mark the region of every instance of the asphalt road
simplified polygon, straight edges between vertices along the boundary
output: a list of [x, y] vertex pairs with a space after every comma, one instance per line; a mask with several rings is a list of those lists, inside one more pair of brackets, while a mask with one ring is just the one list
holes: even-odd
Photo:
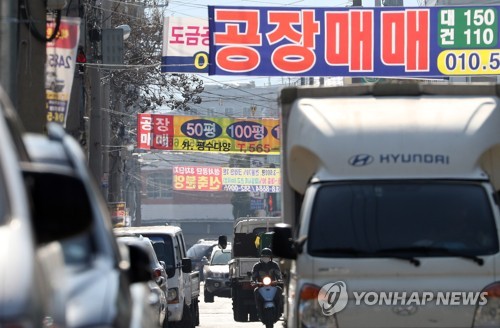
[[[203, 282], [201, 288], [202, 294], [200, 297], [199, 309], [200, 309], [200, 327], [203, 328], [261, 328], [265, 326], [260, 322], [236, 322], [233, 320], [232, 303], [231, 298], [226, 298], [214, 297], [214, 303], [204, 303], [203, 298]], [[283, 328], [283, 321], [279, 321], [274, 324], [274, 328]]]

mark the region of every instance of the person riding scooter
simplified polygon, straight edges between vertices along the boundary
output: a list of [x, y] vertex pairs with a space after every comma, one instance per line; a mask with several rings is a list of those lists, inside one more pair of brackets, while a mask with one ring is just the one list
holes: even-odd
[[273, 261], [272, 256], [272, 251], [268, 248], [263, 248], [260, 255], [260, 260], [253, 266], [252, 273], [252, 284], [257, 286], [254, 290], [254, 295], [258, 313], [262, 313], [262, 303], [259, 297], [258, 289], [260, 288], [259, 284], [262, 284], [264, 277], [269, 277], [274, 284], [278, 290], [276, 294], [276, 304], [277, 308], [281, 311], [282, 307], [282, 288], [276, 285], [276, 283], [280, 283], [282, 280], [282, 276], [280, 268], [277, 262]]

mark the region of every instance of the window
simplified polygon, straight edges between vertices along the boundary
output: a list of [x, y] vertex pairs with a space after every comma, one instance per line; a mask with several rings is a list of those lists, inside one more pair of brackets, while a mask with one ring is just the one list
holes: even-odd
[[474, 256], [494, 254], [498, 252], [498, 238], [490, 201], [486, 192], [481, 185], [473, 183], [461, 183], [430, 181], [424, 182], [400, 182], [384, 182], [352, 184], [326, 184], [317, 190], [308, 238], [308, 252], [312, 255], [326, 257], [375, 257], [406, 256], [432, 257], [459, 254]]
[[147, 176], [147, 192], [148, 198], [159, 199], [172, 198], [172, 171], [168, 171], [164, 173], [153, 173]]
[[234, 115], [233, 114], [233, 108], [226, 107], [225, 110], [225, 115], [230, 116]]

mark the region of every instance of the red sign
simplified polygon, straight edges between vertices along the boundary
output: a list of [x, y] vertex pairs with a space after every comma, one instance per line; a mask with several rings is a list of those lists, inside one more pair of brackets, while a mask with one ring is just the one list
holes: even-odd
[[152, 149], [173, 150], [173, 117], [170, 115], [148, 114], [138, 114], [137, 125], [137, 129], [138, 133], [137, 138], [138, 148], [143, 149]]
[[222, 169], [217, 167], [189, 166], [174, 166], [173, 170], [174, 174], [174, 190], [204, 191], [222, 191]]

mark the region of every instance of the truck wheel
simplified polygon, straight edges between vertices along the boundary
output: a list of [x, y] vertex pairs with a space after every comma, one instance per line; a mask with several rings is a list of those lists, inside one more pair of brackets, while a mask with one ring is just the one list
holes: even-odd
[[193, 316], [192, 318], [192, 313], [189, 307], [185, 304], [184, 305], [183, 312], [181, 321], [179, 322], [179, 326], [183, 328], [195, 328], [195, 322]]
[[204, 302], [206, 303], [210, 303], [214, 302], [214, 294], [209, 292], [205, 289], [204, 292]]
[[233, 299], [233, 308], [234, 320], [238, 322], [247, 322], [248, 320], [248, 313], [245, 306], [239, 302], [237, 300], [235, 303]]
[[195, 300], [194, 299], [191, 306], [193, 307], [193, 314], [194, 322], [195, 326], [199, 326], [200, 325], [199, 314], [199, 304], [198, 306], [199, 301], [197, 297]]

